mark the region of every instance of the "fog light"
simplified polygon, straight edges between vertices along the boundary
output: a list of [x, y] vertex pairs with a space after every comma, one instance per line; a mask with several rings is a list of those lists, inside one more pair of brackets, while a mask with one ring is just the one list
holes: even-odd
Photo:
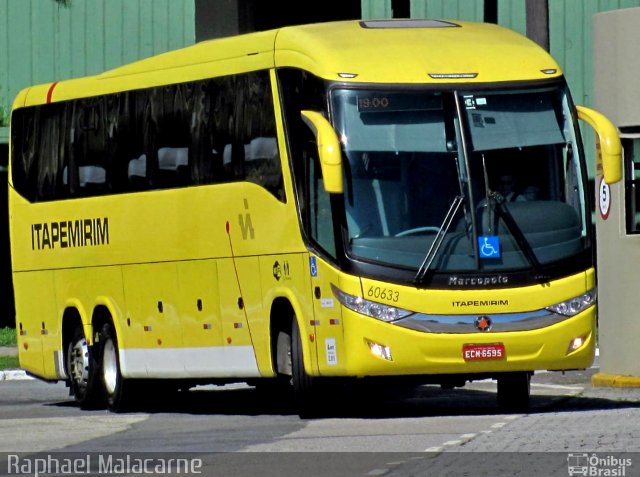
[[571, 340], [568, 348], [567, 353], [568, 354], [575, 351], [584, 345], [586, 341], [585, 337], [577, 337], [572, 340]]
[[375, 343], [370, 341], [366, 341], [372, 353], [373, 354], [378, 357], [389, 361], [393, 360], [391, 352], [389, 347]]

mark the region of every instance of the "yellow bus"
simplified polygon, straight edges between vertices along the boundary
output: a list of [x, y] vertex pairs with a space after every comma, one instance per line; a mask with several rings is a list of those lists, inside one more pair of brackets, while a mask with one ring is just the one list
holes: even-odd
[[146, 384], [167, 383], [184, 388], [206, 382], [289, 383], [301, 415], [316, 413], [329, 386], [364, 378], [405, 378], [449, 387], [480, 379], [496, 378], [498, 403], [508, 407], [528, 405], [533, 371], [588, 368], [594, 357], [596, 300], [592, 228], [586, 166], [577, 121], [580, 116], [596, 129], [606, 181], [619, 181], [619, 141], [611, 122], [595, 111], [574, 106], [559, 66], [547, 53], [526, 38], [496, 25], [434, 20], [370, 20], [296, 26], [209, 41], [126, 65], [95, 76], [34, 86], [18, 94], [11, 117], [10, 228], [20, 362], [24, 370], [47, 381], [65, 380], [82, 408], [105, 405], [115, 411], [124, 409]]

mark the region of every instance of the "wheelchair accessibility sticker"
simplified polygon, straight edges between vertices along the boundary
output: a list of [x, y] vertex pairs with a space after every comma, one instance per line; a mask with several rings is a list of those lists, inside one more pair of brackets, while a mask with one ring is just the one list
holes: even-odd
[[316, 257], [314, 256], [310, 256], [310, 273], [312, 277], [317, 277], [318, 274]]
[[480, 258], [501, 258], [500, 245], [500, 240], [498, 236], [478, 236], [478, 249], [479, 247]]

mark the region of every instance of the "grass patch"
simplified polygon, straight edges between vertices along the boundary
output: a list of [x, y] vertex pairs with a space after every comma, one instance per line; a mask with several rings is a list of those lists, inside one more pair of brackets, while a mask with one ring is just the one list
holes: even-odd
[[19, 367], [19, 360], [17, 356], [0, 356], [0, 370], [13, 369], [18, 369]]
[[16, 339], [16, 329], [7, 327], [5, 328], [0, 328], [0, 346], [15, 346], [17, 342]]

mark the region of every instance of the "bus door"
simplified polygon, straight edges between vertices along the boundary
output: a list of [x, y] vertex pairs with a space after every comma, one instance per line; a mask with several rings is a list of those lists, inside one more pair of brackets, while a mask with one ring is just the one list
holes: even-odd
[[337, 270], [319, 257], [311, 254], [309, 258], [309, 268], [313, 298], [313, 305], [314, 315], [308, 324], [309, 330], [308, 336], [315, 346], [317, 359], [317, 367], [321, 375], [333, 375], [337, 369], [344, 366], [344, 355], [343, 350], [344, 344], [343, 325], [340, 304], [335, 297], [332, 290], [332, 285], [339, 286], [339, 278]]
[[[311, 252], [309, 259], [314, 315], [309, 323], [305, 325], [310, 327], [308, 335], [315, 345], [317, 361], [316, 365], [320, 374], [333, 374], [340, 365], [343, 345], [343, 326], [340, 306], [333, 295], [331, 284], [339, 285], [339, 277], [336, 269], [318, 255]], [[305, 188], [308, 218], [307, 231], [316, 247], [329, 257], [337, 257], [334, 224], [334, 212], [331, 195], [326, 189], [316, 143], [315, 140], [308, 142], [304, 151], [306, 184]]]

